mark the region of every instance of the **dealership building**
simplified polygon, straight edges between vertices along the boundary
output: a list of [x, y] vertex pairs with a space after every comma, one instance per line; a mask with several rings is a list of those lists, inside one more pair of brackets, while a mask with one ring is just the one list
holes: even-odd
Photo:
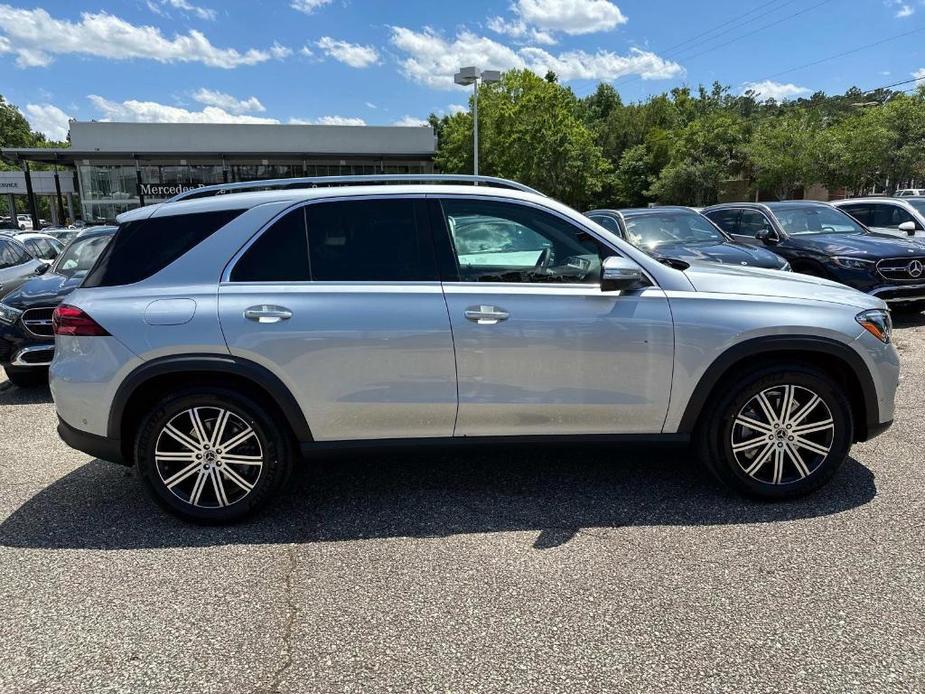
[[[37, 218], [35, 195], [55, 195], [52, 217], [81, 217], [88, 223], [114, 220], [122, 212], [168, 198], [180, 192], [205, 185], [288, 177], [393, 173], [432, 173], [436, 142], [432, 127], [230, 124], [181, 124], [94, 122], [70, 122], [70, 148], [3, 148], [0, 153], [4, 161], [17, 165], [22, 171], [0, 172], [0, 188], [5, 176], [11, 179], [4, 193], [26, 195], [32, 215]], [[68, 209], [69, 192], [79, 193], [80, 210]], [[36, 164], [50, 166], [53, 171], [35, 171]]]

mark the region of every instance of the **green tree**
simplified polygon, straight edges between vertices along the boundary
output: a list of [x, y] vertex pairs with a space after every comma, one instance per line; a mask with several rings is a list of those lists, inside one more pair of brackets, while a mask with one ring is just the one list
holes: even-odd
[[778, 199], [788, 199], [796, 187], [809, 185], [820, 180], [817, 163], [823, 130], [820, 120], [814, 113], [804, 110], [792, 110], [764, 119], [755, 129], [745, 150], [750, 160], [755, 183], [761, 191], [769, 191]]
[[717, 201], [724, 182], [739, 176], [747, 169], [746, 145], [748, 141], [748, 129], [745, 121], [733, 112], [723, 110], [715, 111], [696, 119], [682, 129], [673, 148], [670, 161], [661, 172], [649, 193], [661, 203], [703, 206]]
[[[479, 90], [480, 172], [518, 180], [575, 207], [582, 208], [595, 201], [606, 184], [610, 167], [595, 142], [591, 131], [582, 120], [578, 100], [571, 91], [551, 79], [544, 79], [528, 71], [513, 70], [505, 73], [500, 83], [480, 86]], [[468, 112], [451, 116], [444, 125], [436, 159], [439, 169], [451, 173], [472, 171], [472, 121]]]

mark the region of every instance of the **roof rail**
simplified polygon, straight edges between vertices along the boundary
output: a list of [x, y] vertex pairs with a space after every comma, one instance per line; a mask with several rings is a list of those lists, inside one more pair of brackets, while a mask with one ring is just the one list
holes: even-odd
[[397, 183], [459, 183], [476, 185], [480, 184], [542, 195], [539, 191], [514, 181], [497, 177], [456, 174], [379, 174], [377, 175], [348, 175], [259, 180], [204, 186], [186, 191], [170, 198], [166, 202], [172, 202], [220, 195], [228, 193], [256, 190], [289, 189], [309, 188], [361, 184]]

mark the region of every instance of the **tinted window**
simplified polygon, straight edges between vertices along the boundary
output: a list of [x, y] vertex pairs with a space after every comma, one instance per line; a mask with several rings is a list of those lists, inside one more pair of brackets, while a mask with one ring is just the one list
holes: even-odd
[[609, 254], [595, 239], [581, 229], [554, 215], [528, 206], [493, 201], [448, 199], [442, 201], [447, 224], [454, 246], [462, 281], [598, 283], [600, 278], [601, 256]]
[[10, 240], [6, 242], [7, 247], [6, 256], [8, 263], [6, 267], [20, 265], [35, 260], [29, 253], [24, 246], [14, 240]]
[[902, 223], [915, 221], [910, 213], [897, 205], [883, 204], [871, 204], [871, 211], [870, 220], [866, 226], [897, 229]]
[[235, 266], [231, 274], [231, 281], [238, 282], [301, 281], [311, 280], [305, 220], [305, 208], [301, 207], [288, 213], [276, 222], [257, 239]]
[[590, 217], [594, 221], [609, 231], [621, 238], [623, 238], [623, 233], [616, 219], [612, 217], [603, 215], [595, 215]]
[[854, 205], [844, 205], [839, 207], [841, 209], [849, 214], [864, 225], [868, 226], [872, 226], [871, 221], [871, 206], [864, 204], [856, 204]]
[[11, 267], [15, 264], [14, 261], [15, 256], [11, 249], [11, 245], [6, 240], [0, 239], [0, 269], [3, 269]]
[[763, 213], [753, 210], [742, 210], [741, 216], [739, 222], [739, 229], [738, 234], [742, 236], [755, 237], [759, 232], [772, 229], [771, 225]]
[[419, 209], [418, 201], [407, 199], [382, 199], [322, 203], [306, 206], [306, 212], [311, 276], [314, 281], [413, 281], [434, 280], [438, 278], [432, 243], [423, 231], [418, 215]]
[[84, 281], [83, 286], [87, 287], [124, 285], [139, 282], [157, 273], [217, 231], [243, 212], [243, 210], [223, 210], [221, 211], [153, 218], [128, 222], [120, 225], [113, 240], [108, 246]]
[[734, 234], [738, 234], [738, 226], [739, 210], [717, 210], [705, 213], [705, 215], [722, 229], [728, 233]]

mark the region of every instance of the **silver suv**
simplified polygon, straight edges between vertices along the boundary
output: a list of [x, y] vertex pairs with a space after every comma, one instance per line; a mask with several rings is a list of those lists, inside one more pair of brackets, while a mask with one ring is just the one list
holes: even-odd
[[406, 181], [302, 179], [259, 184], [264, 190], [246, 192], [233, 185], [202, 189], [122, 215], [118, 232], [85, 281], [55, 313], [56, 348], [50, 379], [63, 439], [74, 448], [105, 459], [135, 465], [155, 500], [177, 515], [200, 522], [234, 521], [261, 506], [279, 490], [298, 455], [333, 447], [378, 446], [393, 443], [589, 440], [694, 442], [705, 464], [722, 482], [747, 495], [779, 500], [807, 493], [829, 481], [853, 444], [880, 434], [892, 421], [899, 366], [884, 301], [829, 281], [785, 272], [696, 263], [683, 271], [663, 265], [578, 212], [510, 181], [430, 176]]

